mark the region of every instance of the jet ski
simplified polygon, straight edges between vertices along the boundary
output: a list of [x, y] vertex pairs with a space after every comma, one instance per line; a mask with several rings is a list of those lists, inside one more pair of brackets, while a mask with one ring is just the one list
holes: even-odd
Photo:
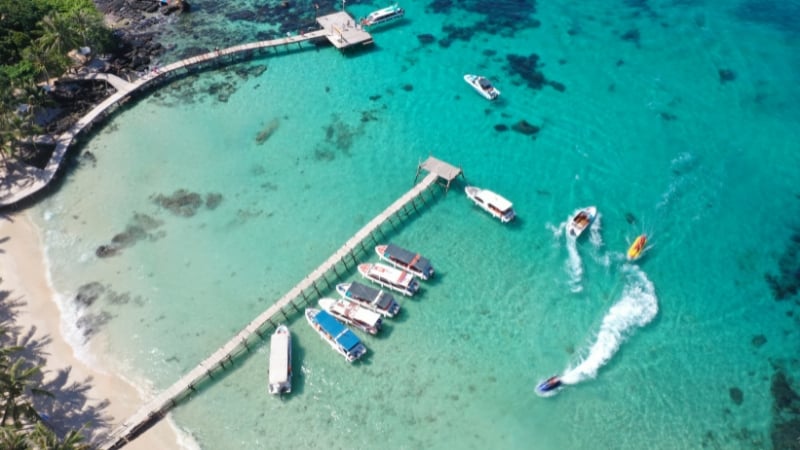
[[536, 386], [535, 391], [539, 396], [548, 397], [556, 394], [558, 390], [560, 390], [563, 385], [561, 379], [557, 376], [553, 376], [543, 381], [542, 381]]
[[633, 261], [639, 258], [643, 252], [645, 248], [647, 241], [647, 237], [644, 233], [636, 238], [632, 244], [629, 248], [627, 252], [627, 258], [629, 261]]

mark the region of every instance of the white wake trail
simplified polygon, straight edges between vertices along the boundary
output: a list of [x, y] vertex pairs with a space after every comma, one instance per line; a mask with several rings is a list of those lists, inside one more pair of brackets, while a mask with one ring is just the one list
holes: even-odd
[[598, 370], [606, 364], [614, 355], [622, 343], [634, 329], [646, 325], [657, 315], [658, 305], [653, 284], [639, 267], [631, 264], [626, 264], [622, 266], [623, 273], [626, 277], [626, 285], [618, 302], [614, 304], [604, 318], [596, 340], [589, 350], [588, 355], [577, 366], [567, 369], [560, 379], [565, 384], [575, 384], [588, 379], [595, 378]]

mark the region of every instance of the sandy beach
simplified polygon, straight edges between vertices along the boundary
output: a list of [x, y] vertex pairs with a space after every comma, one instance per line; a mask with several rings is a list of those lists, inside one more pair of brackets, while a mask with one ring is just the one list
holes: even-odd
[[[108, 433], [140, 408], [146, 401], [136, 388], [123, 379], [99, 367], [90, 367], [78, 358], [74, 350], [64, 338], [61, 329], [61, 315], [52, 289], [49, 285], [43, 249], [38, 229], [24, 212], [1, 216], [0, 221], [0, 275], [2, 279], [0, 289], [9, 293], [5, 300], [17, 303], [15, 323], [29, 343], [36, 343], [38, 352], [45, 355], [44, 384], [55, 396], [47, 409], [54, 428], [77, 428], [88, 423], [83, 435], [97, 445], [97, 437]], [[162, 449], [179, 448], [178, 436], [166, 420], [159, 423], [125, 447], [131, 449]]]

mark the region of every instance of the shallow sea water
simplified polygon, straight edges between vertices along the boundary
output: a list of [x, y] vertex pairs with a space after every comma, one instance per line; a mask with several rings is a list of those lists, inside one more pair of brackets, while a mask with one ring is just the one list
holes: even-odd
[[[431, 154], [463, 168], [465, 177], [396, 229], [383, 227], [390, 240], [429, 256], [438, 272], [417, 297], [401, 300], [403, 312], [376, 337], [363, 337], [370, 352], [364, 361], [348, 366], [296, 314], [287, 319], [295, 338], [293, 395], [281, 400], [266, 395], [267, 342], [171, 414], [178, 425], [203, 449], [299, 448], [471, 448], [784, 448], [771, 434], [798, 416], [775, 411], [775, 374], [785, 374], [797, 391], [798, 301], [796, 294], [778, 300], [768, 275], [790, 291], [798, 250], [798, 55], [799, 2], [631, 2], [564, 4], [491, 2], [406, 4], [406, 20], [375, 31], [375, 49], [346, 57], [331, 48], [281, 53], [174, 82], [115, 115], [81, 150], [61, 189], [35, 209], [45, 235], [52, 274], [75, 343], [153, 394], [167, 388], [306, 276], [366, 223], [412, 186], [418, 162]], [[196, 2], [196, 11], [172, 24], [193, 34], [176, 36], [172, 58], [189, 45], [211, 48], [259, 36], [270, 24], [227, 21], [225, 2]], [[495, 190], [514, 202], [518, 220], [504, 226], [470, 204], [462, 192], [467, 183]], [[596, 204], [601, 218], [574, 244], [564, 238], [564, 222], [578, 207]], [[199, 194], [204, 202], [189, 218], [172, 214], [153, 200], [181, 189]], [[503, 93], [499, 101], [488, 103], [463, 83], [464, 72], [489, 76]], [[546, 85], [533, 89], [510, 63], [535, 54]], [[572, 383], [553, 398], [536, 397], [533, 385], [556, 373]], [[636, 264], [623, 261], [629, 242], [646, 231], [652, 246]], [[97, 258], [94, 250], [124, 231], [132, 244], [113, 257]], [[95, 283], [96, 301], [77, 309], [74, 296], [88, 283]], [[533, 137], [511, 129], [521, 119], [542, 128]], [[348, 10], [359, 17], [382, 5], [348, 4]], [[435, 40], [428, 45], [417, 37], [428, 32]]]

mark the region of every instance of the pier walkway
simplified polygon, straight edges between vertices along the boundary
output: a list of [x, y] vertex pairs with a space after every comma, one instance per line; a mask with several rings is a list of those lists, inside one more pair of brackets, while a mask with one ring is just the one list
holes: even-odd
[[373, 42], [371, 35], [356, 25], [354, 18], [344, 11], [318, 17], [317, 22], [321, 29], [310, 32], [269, 40], [243, 44], [217, 50], [194, 56], [160, 67], [156, 67], [135, 81], [127, 81], [113, 75], [102, 73], [90, 73], [81, 78], [107, 81], [117, 91], [92, 109], [63, 134], [44, 139], [38, 138], [34, 142], [51, 141], [56, 145], [46, 166], [42, 169], [20, 163], [2, 165], [0, 169], [4, 172], [0, 181], [0, 207], [14, 204], [41, 190], [49, 184], [60, 167], [68, 148], [83, 131], [90, 130], [94, 124], [102, 120], [127, 101], [133, 93], [160, 85], [176, 77], [221, 64], [234, 62], [254, 56], [259, 52], [297, 44], [300, 49], [303, 43], [326, 39], [337, 48], [342, 50], [352, 46], [369, 44]]
[[342, 264], [344, 273], [359, 264], [356, 255], [362, 252], [370, 254], [363, 241], [370, 239], [377, 244], [374, 232], [383, 233], [380, 227], [388, 221], [394, 226], [393, 217], [399, 221], [417, 211], [417, 200], [425, 202], [424, 194], [440, 177], [449, 183], [461, 170], [430, 156], [426, 162], [418, 166], [417, 177], [422, 169], [429, 173], [408, 191], [354, 234], [344, 245], [265, 311], [249, 323], [226, 343], [159, 395], [150, 401], [113, 431], [101, 448], [105, 450], [119, 449], [156, 423], [181, 401], [196, 391], [199, 384], [215, 377], [214, 373], [225, 369], [226, 363], [232, 363], [235, 357], [249, 350], [254, 336], [258, 339], [263, 339], [268, 329], [278, 326], [273, 320], [280, 314], [287, 318], [284, 308], [291, 306], [294, 312], [300, 312], [300, 307], [294, 303], [298, 298], [307, 303], [322, 296], [321, 290], [333, 288], [327, 277], [332, 271], [335, 275], [334, 281], [340, 276], [336, 266]]

